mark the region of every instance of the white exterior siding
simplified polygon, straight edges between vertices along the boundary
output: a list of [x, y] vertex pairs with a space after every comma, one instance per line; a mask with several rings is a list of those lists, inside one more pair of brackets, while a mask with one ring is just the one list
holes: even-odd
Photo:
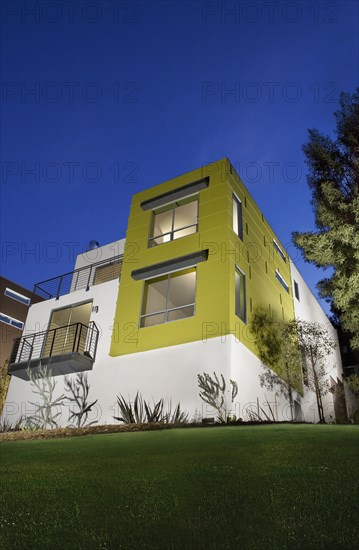
[[[335, 380], [343, 381], [343, 372], [339, 344], [336, 330], [331, 323], [307, 285], [292, 261], [290, 262], [293, 287], [294, 305], [295, 317], [310, 322], [318, 322], [325, 326], [329, 334], [336, 344], [336, 347], [332, 354], [327, 357], [325, 362], [327, 374]], [[326, 421], [330, 422], [335, 420], [333, 395], [330, 393], [323, 397], [323, 407]], [[314, 420], [307, 419], [310, 421], [317, 421], [318, 417], [314, 392], [309, 391], [304, 385], [305, 390], [304, 399], [307, 409], [315, 413]], [[299, 301], [294, 295], [294, 281], [297, 282], [299, 289]]]
[[[277, 396], [260, 386], [259, 376], [262, 371], [260, 360], [232, 335], [144, 352], [110, 358], [109, 353], [118, 289], [118, 279], [88, 288], [72, 292], [59, 298], [41, 302], [30, 307], [24, 334], [47, 330], [52, 310], [91, 300], [93, 307], [90, 320], [95, 322], [100, 331], [96, 359], [92, 370], [88, 372], [91, 400], [99, 400], [88, 420], [98, 420], [99, 424], [114, 423], [113, 415], [117, 415], [116, 396], [121, 393], [126, 399], [133, 400], [138, 390], [146, 400], [165, 398], [174, 407], [180, 402], [181, 408], [189, 413], [191, 419], [196, 414], [202, 417], [216, 416], [200, 399], [196, 375], [202, 372], [223, 374], [228, 385], [228, 396], [230, 395], [229, 378], [237, 380], [239, 390], [233, 412], [237, 417], [248, 421], [248, 409], [257, 410], [257, 398], [261, 407], [269, 413], [266, 401], [270, 403], [279, 421], [291, 419], [289, 405], [283, 396]], [[299, 284], [300, 302], [294, 297], [295, 315], [303, 320], [325, 323], [336, 340], [336, 332], [296, 268], [291, 263], [292, 277]], [[25, 416], [32, 413], [31, 401], [36, 401], [30, 383], [13, 376], [11, 382], [3, 414], [10, 422], [15, 422], [21, 415]], [[125, 240], [121, 240], [77, 257], [76, 268], [87, 266], [90, 259], [95, 262], [112, 258], [123, 252]], [[294, 397], [301, 405], [304, 421], [318, 422], [318, 414], [314, 392], [306, 389], [303, 397], [294, 392]], [[342, 371], [339, 347], [328, 360], [332, 378], [342, 380]], [[333, 395], [329, 394], [322, 400], [327, 421], [334, 420]], [[64, 376], [57, 376], [56, 396], [64, 394]], [[61, 425], [65, 427], [68, 423], [68, 411], [63, 409]]]
[[91, 264], [104, 261], [113, 259], [115, 257], [123, 254], [125, 245], [125, 239], [122, 239], [83, 253], [77, 256], [75, 265], [74, 269], [77, 269], [90, 266]]

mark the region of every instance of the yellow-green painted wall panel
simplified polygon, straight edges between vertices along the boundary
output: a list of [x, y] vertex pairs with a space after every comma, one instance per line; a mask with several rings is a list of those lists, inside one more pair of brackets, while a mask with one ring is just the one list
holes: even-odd
[[[205, 337], [215, 337], [233, 331], [234, 327], [238, 327], [239, 337], [252, 352], [257, 353], [253, 341], [248, 332], [248, 325], [251, 316], [250, 303], [253, 309], [259, 305], [271, 308], [281, 319], [283, 311], [286, 319], [293, 318], [294, 314], [290, 275], [289, 259], [285, 262], [273, 248], [273, 237], [285, 253], [284, 248], [268, 224], [255, 202], [226, 158], [217, 162], [178, 177], [134, 195], [129, 216], [124, 259], [115, 317], [115, 327], [110, 353], [114, 356], [160, 348], [182, 343], [201, 340]], [[135, 281], [131, 275], [133, 270], [145, 267], [202, 250], [209, 249], [208, 260], [197, 264], [196, 312], [194, 317], [144, 328], [139, 327], [144, 281]], [[144, 201], [201, 179], [209, 175], [209, 187], [199, 192], [198, 233], [149, 248], [148, 241], [151, 224], [151, 211], [144, 211], [139, 204]], [[236, 265], [246, 274], [246, 295], [247, 325], [235, 315], [235, 269]], [[232, 230], [232, 199], [233, 191], [242, 202], [243, 228], [243, 242]], [[289, 286], [288, 294], [274, 275], [277, 267]]]

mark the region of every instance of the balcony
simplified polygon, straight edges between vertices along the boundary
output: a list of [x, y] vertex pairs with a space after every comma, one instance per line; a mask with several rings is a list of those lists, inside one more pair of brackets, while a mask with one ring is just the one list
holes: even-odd
[[76, 323], [20, 337], [15, 340], [10, 358], [8, 370], [9, 374], [28, 381], [26, 370], [28, 367], [36, 369], [40, 365], [50, 367], [53, 375], [64, 375], [81, 371], [91, 370], [95, 359], [99, 333], [99, 329], [93, 321], [87, 325]]
[[112, 258], [95, 263], [89, 265], [61, 275], [36, 284], [34, 287], [34, 294], [40, 296], [45, 299], [59, 298], [61, 296], [77, 290], [85, 289], [88, 290], [91, 286], [96, 285], [113, 280], [120, 277], [121, 272], [123, 255], [119, 255]]

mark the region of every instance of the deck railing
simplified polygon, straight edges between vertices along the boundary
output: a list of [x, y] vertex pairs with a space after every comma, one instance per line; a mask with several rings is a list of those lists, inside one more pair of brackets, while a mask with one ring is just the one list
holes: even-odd
[[115, 279], [120, 276], [123, 255], [119, 255], [112, 258], [95, 263], [89, 265], [47, 280], [35, 284], [33, 292], [43, 298], [48, 299], [56, 298], [57, 299], [61, 296], [77, 290], [84, 289], [88, 290], [91, 286]]
[[88, 326], [81, 323], [77, 323], [23, 336], [15, 339], [11, 354], [9, 363], [12, 365], [50, 357], [61, 356], [73, 353], [79, 353], [95, 360], [97, 346], [99, 335], [99, 330], [94, 322], [90, 322]]

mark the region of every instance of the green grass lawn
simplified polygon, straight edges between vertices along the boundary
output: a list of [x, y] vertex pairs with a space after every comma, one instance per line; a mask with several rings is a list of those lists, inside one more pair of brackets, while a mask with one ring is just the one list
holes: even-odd
[[5, 549], [219, 549], [333, 549], [358, 549], [358, 471], [359, 429], [355, 426], [268, 425], [189, 429], [98, 435], [65, 439], [8, 442], [1, 444], [0, 548]]

